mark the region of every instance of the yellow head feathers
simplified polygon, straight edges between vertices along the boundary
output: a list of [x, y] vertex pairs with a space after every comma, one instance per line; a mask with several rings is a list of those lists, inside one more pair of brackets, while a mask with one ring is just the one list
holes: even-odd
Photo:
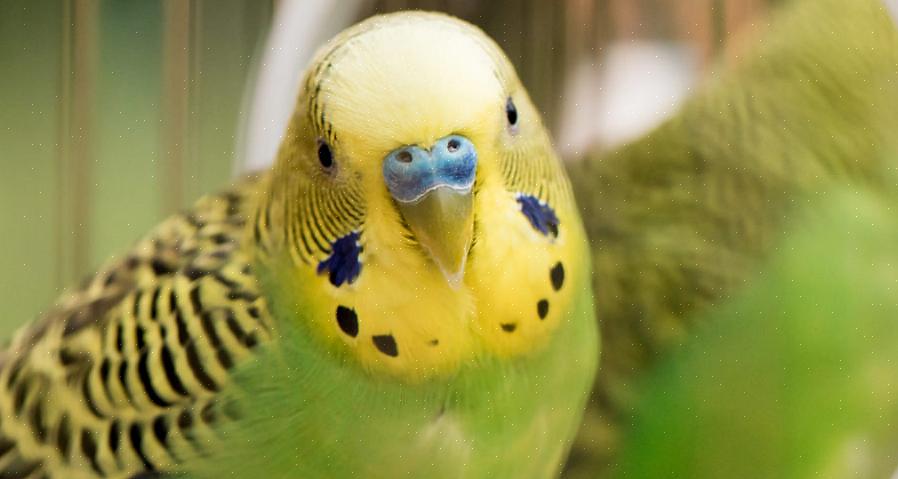
[[572, 293], [571, 278], [578, 278], [584, 239], [566, 178], [536, 111], [505, 56], [479, 29], [449, 16], [426, 13], [401, 13], [370, 18], [342, 33], [322, 48], [308, 71], [296, 110], [254, 225], [263, 266], [280, 292], [282, 314], [294, 317], [334, 353], [372, 371], [388, 372], [411, 380], [449, 372], [463, 363], [487, 356], [512, 357], [539, 347], [562, 321]]
[[347, 158], [373, 154], [380, 158], [399, 146], [418, 143], [430, 144], [450, 132], [464, 132], [475, 135], [494, 128], [500, 118], [507, 93], [500, 71], [507, 69], [489, 50], [482, 33], [453, 19], [441, 15], [420, 13], [374, 17], [334, 40], [335, 45], [324, 50], [317, 59], [325, 65], [310, 80], [320, 88], [315, 99], [326, 109], [325, 115], [345, 145]]

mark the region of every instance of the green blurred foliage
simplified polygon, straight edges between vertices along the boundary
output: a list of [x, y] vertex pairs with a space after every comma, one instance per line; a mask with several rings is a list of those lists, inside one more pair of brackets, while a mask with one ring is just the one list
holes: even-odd
[[898, 220], [895, 215], [895, 198], [863, 193], [837, 192], [821, 207], [810, 210], [743, 295], [708, 313], [688, 344], [646, 378], [646, 390], [637, 409], [635, 426], [628, 436], [616, 477], [689, 478], [876, 478], [889, 477], [898, 467], [898, 381], [898, 250]]
[[0, 163], [3, 172], [0, 187], [0, 222], [3, 226], [0, 244], [0, 301], [4, 306], [4, 313], [0, 320], [0, 332], [2, 336], [36, 312], [36, 307], [52, 301], [56, 295], [56, 233], [59, 198], [56, 161], [59, 138], [58, 126], [60, 111], [58, 96], [60, 91], [59, 52], [62, 31], [58, 20], [62, 13], [58, 2], [6, 2], [0, 3], [0, 56], [3, 66], [0, 75]]

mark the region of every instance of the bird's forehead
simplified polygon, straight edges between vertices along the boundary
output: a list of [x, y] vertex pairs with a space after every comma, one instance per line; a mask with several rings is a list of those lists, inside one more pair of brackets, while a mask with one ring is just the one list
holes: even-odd
[[332, 55], [319, 81], [318, 90], [323, 113], [340, 141], [349, 140], [355, 147], [376, 150], [392, 149], [402, 144], [430, 142], [449, 133], [481, 128], [495, 116], [483, 113], [501, 110], [505, 94], [499, 69], [502, 59], [495, 57], [482, 33], [444, 18], [424, 19], [416, 17], [405, 21], [390, 21], [349, 38]]

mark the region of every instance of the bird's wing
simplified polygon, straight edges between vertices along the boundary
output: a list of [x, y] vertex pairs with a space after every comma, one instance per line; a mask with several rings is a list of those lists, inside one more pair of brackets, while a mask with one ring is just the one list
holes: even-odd
[[171, 469], [187, 456], [201, 454], [213, 433], [209, 425], [226, 420], [231, 414], [218, 393], [229, 381], [229, 370], [272, 336], [265, 301], [260, 297], [249, 257], [242, 247], [257, 182], [248, 181], [223, 194], [202, 198], [191, 211], [169, 218], [121, 259], [113, 262], [38, 321], [20, 331], [0, 358], [0, 477], [126, 477], [139, 472]]

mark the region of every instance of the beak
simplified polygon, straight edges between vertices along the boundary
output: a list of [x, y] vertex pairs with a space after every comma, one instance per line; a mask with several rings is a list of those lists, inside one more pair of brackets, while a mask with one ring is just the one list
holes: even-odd
[[476, 172], [477, 156], [473, 143], [463, 136], [452, 135], [439, 140], [428, 150], [415, 146], [403, 147], [392, 152], [385, 159], [383, 169], [384, 178], [401, 214], [419, 242], [442, 272], [451, 287], [457, 288], [463, 280], [466, 257], [473, 241], [473, 185]]
[[463, 278], [466, 259], [471, 245], [473, 232], [473, 196], [470, 188], [466, 191], [458, 191], [446, 186], [440, 186], [425, 194], [418, 202], [405, 204], [399, 203], [400, 211], [420, 243], [428, 252], [439, 267], [451, 286], [457, 289]]

